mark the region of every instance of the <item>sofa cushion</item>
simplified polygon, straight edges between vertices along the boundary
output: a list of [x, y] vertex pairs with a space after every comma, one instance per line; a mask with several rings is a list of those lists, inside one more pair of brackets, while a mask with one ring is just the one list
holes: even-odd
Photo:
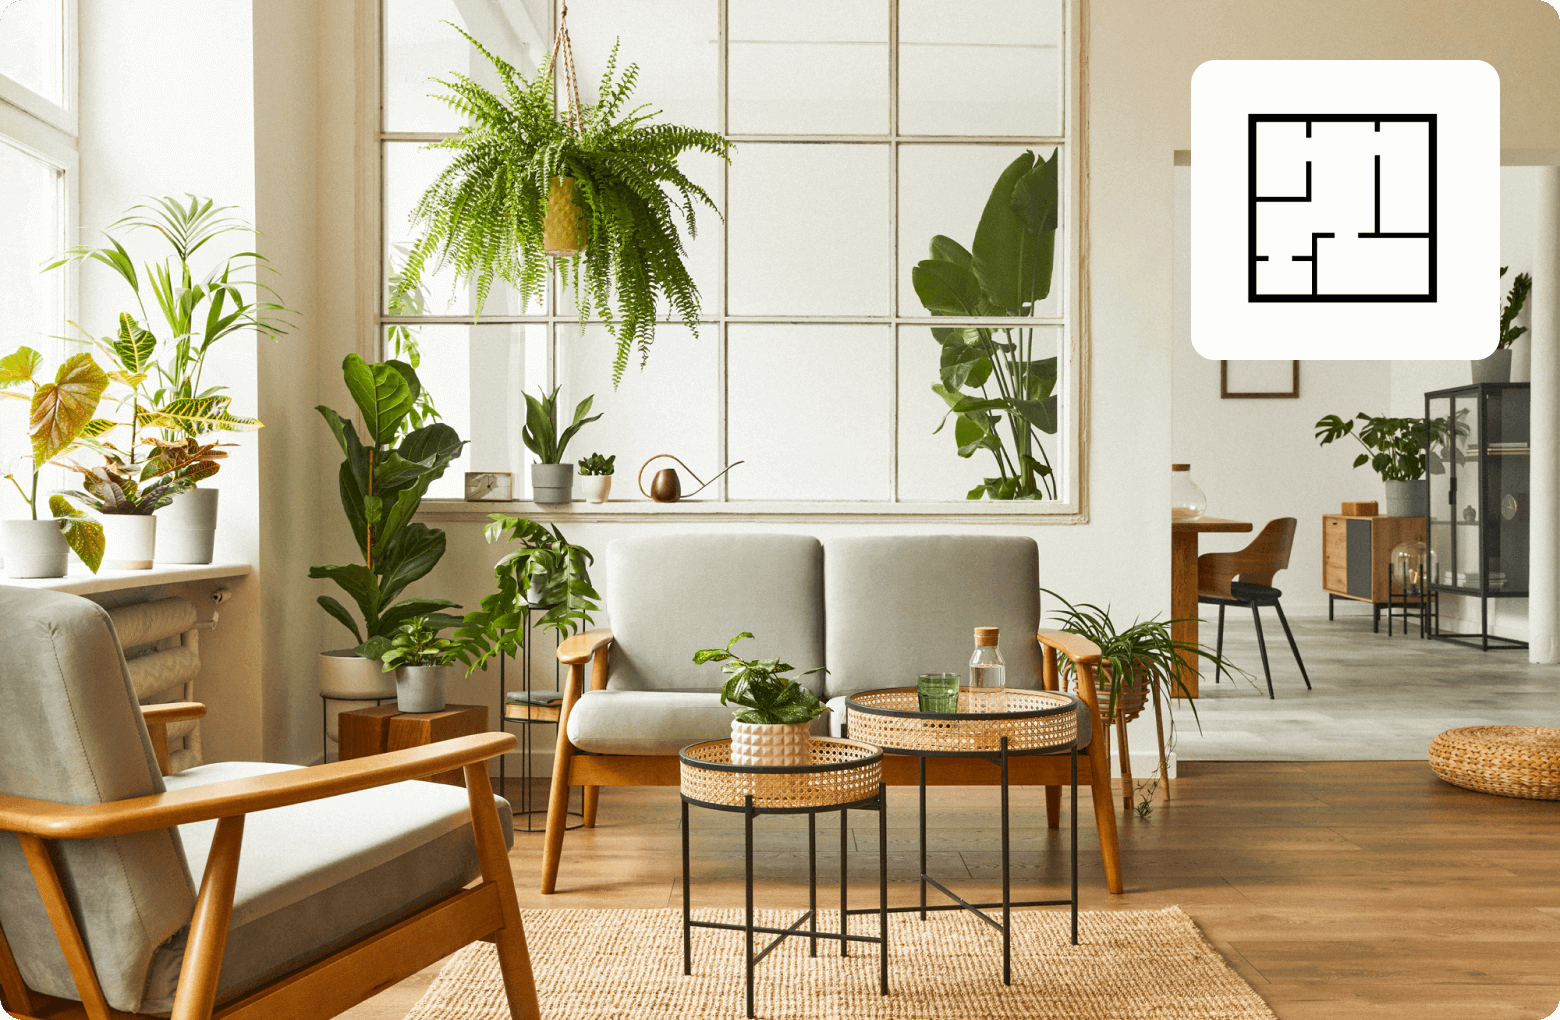
[[[742, 641], [736, 650], [744, 658], [779, 657], [803, 671], [824, 664], [822, 545], [810, 536], [747, 533], [731, 534], [661, 535], [616, 540], [608, 544], [605, 601], [614, 639], [608, 688], [617, 691], [718, 691], [726, 678], [718, 665], [694, 666], [692, 656], [699, 649], [724, 646], [737, 633], [750, 630], [756, 638]], [[817, 694], [823, 691], [822, 673], [798, 678]]]
[[[571, 709], [567, 725], [569, 740], [580, 750], [600, 754], [641, 755], [675, 755], [691, 744], [730, 737], [730, 724], [737, 708], [721, 704], [718, 692], [651, 692], [606, 690], [586, 692]], [[828, 712], [815, 721], [811, 732], [822, 736], [828, 733]]]
[[827, 625], [827, 691], [830, 698], [872, 689], [913, 685], [918, 674], [928, 672], [965, 672], [974, 646], [973, 627], [999, 626], [999, 646], [1006, 668], [1007, 687], [1039, 688], [1042, 658], [1036, 637], [1040, 616], [1037, 543], [1024, 536], [934, 535], [833, 538], [825, 546], [824, 596]]
[[[217, 998], [224, 1002], [317, 960], [367, 934], [414, 913], [450, 895], [480, 875], [464, 788], [415, 780], [247, 815], [233, 910]], [[171, 1009], [184, 947], [183, 935], [154, 957], [146, 991], [146, 1011], [165, 1014]], [[196, 767], [164, 780], [169, 791], [292, 769], [289, 765], [230, 762]], [[202, 875], [217, 822], [209, 821], [176, 827], [194, 876]], [[509, 804], [496, 797], [505, 840], [513, 841]]]
[[[829, 699], [828, 704], [832, 711], [827, 716], [830, 728], [829, 732], [831, 736], [840, 737], [846, 735], [845, 728], [848, 721], [847, 696], [843, 695]], [[1086, 703], [1076, 695], [1067, 692], [1066, 697], [1074, 701], [1078, 717], [1077, 723], [1080, 739], [1078, 747], [1081, 753], [1092, 741], [1092, 726]]]

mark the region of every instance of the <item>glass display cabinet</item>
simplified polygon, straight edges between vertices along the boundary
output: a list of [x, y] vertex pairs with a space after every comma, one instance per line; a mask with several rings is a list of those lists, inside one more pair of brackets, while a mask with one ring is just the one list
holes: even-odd
[[[1526, 648], [1526, 643], [1490, 634], [1489, 600], [1528, 597], [1530, 458], [1530, 391], [1527, 383], [1473, 384], [1426, 393], [1425, 413], [1433, 428], [1427, 429], [1427, 474], [1429, 482], [1428, 534], [1435, 565], [1429, 588], [1440, 597], [1456, 595], [1480, 600], [1479, 633], [1440, 634], [1436, 637], [1483, 649]], [[1449, 427], [1438, 430], [1432, 426], [1439, 421]]]

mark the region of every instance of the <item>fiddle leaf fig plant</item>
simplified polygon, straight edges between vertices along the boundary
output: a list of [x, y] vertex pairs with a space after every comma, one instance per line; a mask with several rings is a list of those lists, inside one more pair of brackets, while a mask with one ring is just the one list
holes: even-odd
[[[723, 671], [729, 675], [722, 688], [721, 703], [742, 706], [745, 710], [735, 714], [737, 721], [753, 724], [789, 724], [806, 723], [829, 710], [812, 691], [800, 685], [796, 679], [780, 675], [792, 671], [794, 667], [777, 659], [744, 660], [730, 651], [739, 640], [755, 636], [750, 632], [742, 632], [730, 640], [725, 648], [701, 649], [694, 654], [693, 662], [700, 665], [710, 662], [726, 662]], [[823, 666], [797, 674], [803, 676], [827, 671]]]
[[448, 599], [417, 597], [396, 601], [408, 585], [429, 573], [445, 551], [445, 533], [411, 520], [430, 484], [441, 476], [465, 444], [450, 426], [437, 422], [408, 430], [409, 419], [422, 388], [412, 366], [395, 360], [372, 364], [352, 353], [343, 361], [343, 377], [366, 429], [361, 439], [353, 423], [326, 406], [316, 407], [333, 432], [345, 456], [339, 472], [340, 499], [364, 562], [357, 564], [312, 566], [308, 576], [332, 580], [358, 605], [362, 627], [340, 601], [327, 595], [317, 599], [322, 608], [353, 634], [359, 655], [380, 660], [403, 623], [420, 616], [447, 627], [460, 623], [459, 618], [438, 611], [459, 606]]

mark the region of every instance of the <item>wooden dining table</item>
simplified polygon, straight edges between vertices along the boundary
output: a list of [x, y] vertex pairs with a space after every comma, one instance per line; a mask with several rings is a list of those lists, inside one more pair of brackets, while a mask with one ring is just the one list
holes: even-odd
[[[1194, 519], [1172, 519], [1172, 585], [1171, 600], [1172, 639], [1178, 643], [1194, 645], [1199, 644], [1198, 601], [1198, 535], [1204, 532], [1244, 533], [1253, 531], [1253, 523], [1204, 516]], [[1200, 657], [1188, 651], [1181, 651], [1180, 655], [1183, 666], [1181, 681], [1186, 695], [1197, 697]]]

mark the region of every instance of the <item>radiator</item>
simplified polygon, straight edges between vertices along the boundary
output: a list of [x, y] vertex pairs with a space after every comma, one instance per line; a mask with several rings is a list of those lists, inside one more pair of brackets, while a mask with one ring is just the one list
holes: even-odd
[[[194, 684], [200, 670], [199, 630], [214, 628], [216, 621], [198, 621], [195, 606], [184, 598], [172, 597], [112, 607], [107, 610], [123, 647], [133, 688], [141, 705], [196, 700]], [[203, 763], [199, 720], [167, 724], [170, 764], [174, 773]]]

